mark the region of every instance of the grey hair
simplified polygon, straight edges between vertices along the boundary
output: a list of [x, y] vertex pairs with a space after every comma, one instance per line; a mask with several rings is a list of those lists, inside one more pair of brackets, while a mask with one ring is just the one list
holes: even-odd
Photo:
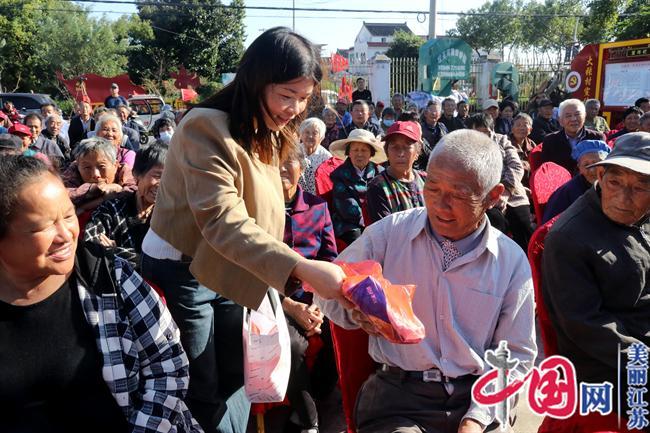
[[311, 127], [315, 127], [318, 131], [321, 138], [325, 137], [326, 130], [326, 126], [324, 122], [320, 119], [316, 117], [311, 117], [304, 120], [300, 125], [299, 130], [299, 134], [301, 134], [307, 129]]
[[116, 115], [112, 114], [103, 114], [99, 119], [96, 124], [95, 128], [95, 132], [98, 133], [103, 128], [104, 124], [110, 121], [115, 122], [120, 132], [123, 136], [122, 129], [122, 123], [120, 119]]
[[113, 143], [103, 138], [95, 136], [91, 138], [85, 139], [78, 143], [74, 150], [74, 158], [76, 160], [91, 153], [102, 153], [113, 163], [117, 163], [117, 150]]
[[438, 99], [437, 98], [430, 100], [427, 104], [425, 110], [429, 108], [428, 107], [432, 106], [436, 106], [440, 108], [442, 108], [442, 102]]
[[646, 112], [640, 117], [640, 123], [642, 124], [646, 121], [650, 119], [650, 111]]
[[513, 123], [519, 119], [524, 119], [530, 127], [533, 123], [532, 117], [527, 114], [520, 111], [513, 119]]
[[498, 144], [485, 134], [473, 130], [461, 129], [452, 132], [444, 136], [431, 152], [427, 167], [427, 173], [431, 169], [434, 160], [441, 158], [451, 160], [453, 169], [472, 173], [476, 179], [480, 189], [480, 196], [485, 197], [501, 180], [503, 158]]
[[50, 121], [51, 122], [58, 119], [58, 120], [62, 122], [63, 120], [60, 114], [59, 114], [55, 112], [56, 113], [54, 113], [50, 115], [45, 119], [45, 123], [46, 127], [50, 125]]
[[585, 106], [585, 107], [593, 105], [597, 105], [600, 106], [601, 104], [599, 100], [597, 99], [589, 99], [584, 102]]
[[568, 99], [560, 103], [559, 107], [558, 118], [562, 118], [565, 110], [569, 107], [574, 107], [578, 109], [581, 113], [586, 114], [586, 108], [584, 103], [581, 100], [573, 98], [575, 99]]

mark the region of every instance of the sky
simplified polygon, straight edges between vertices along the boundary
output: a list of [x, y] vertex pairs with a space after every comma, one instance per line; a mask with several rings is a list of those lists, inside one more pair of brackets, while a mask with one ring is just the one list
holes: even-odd
[[[424, 22], [419, 23], [417, 14], [392, 13], [386, 14], [296, 11], [295, 16], [295, 30], [317, 44], [325, 44], [323, 55], [328, 55], [338, 48], [348, 48], [353, 46], [355, 38], [364, 22], [402, 23], [406, 22], [414, 33], [423, 35], [428, 33], [428, 14], [419, 17], [421, 21], [424, 17]], [[285, 0], [245, 0], [246, 6], [262, 6], [291, 7], [295, 1], [295, 7], [388, 10], [406, 10], [429, 11], [429, 0]], [[266, 29], [276, 26], [292, 26], [292, 11], [247, 10], [245, 19], [246, 47]], [[106, 11], [106, 18], [117, 19], [121, 14], [136, 13], [135, 5], [128, 5], [89, 3], [82, 3], [100, 15]], [[437, 0], [437, 11], [460, 12], [479, 7], [486, 0]], [[455, 27], [457, 16], [438, 15], [436, 33], [440, 35]], [[231, 0], [222, 0], [227, 4]]]

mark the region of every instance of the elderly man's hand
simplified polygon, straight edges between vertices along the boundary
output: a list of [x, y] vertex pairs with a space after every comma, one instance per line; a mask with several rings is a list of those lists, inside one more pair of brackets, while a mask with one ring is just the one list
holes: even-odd
[[366, 315], [357, 309], [352, 310], [352, 318], [367, 334], [372, 335], [379, 336], [380, 334], [378, 330], [370, 320], [367, 315]]
[[461, 423], [458, 430], [458, 433], [482, 433], [484, 429], [482, 425], [476, 421], [472, 419], [466, 418]]

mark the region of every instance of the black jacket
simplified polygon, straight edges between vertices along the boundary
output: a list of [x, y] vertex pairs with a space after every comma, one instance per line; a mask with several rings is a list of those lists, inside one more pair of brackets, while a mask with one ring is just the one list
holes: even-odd
[[74, 116], [70, 121], [68, 132], [69, 143], [72, 150], [81, 140], [88, 138], [87, 137], [87, 133], [94, 130], [95, 126], [95, 120], [91, 117], [88, 131], [84, 131], [83, 125], [81, 120], [78, 116]]
[[[575, 364], [578, 381], [598, 382], [609, 381], [617, 386], [617, 347], [619, 343], [624, 350], [635, 341], [650, 345], [650, 231], [650, 222], [647, 218], [637, 227], [623, 226], [612, 221], [601, 211], [601, 200], [597, 188], [592, 188], [583, 195], [560, 216], [547, 236], [543, 255], [542, 276], [543, 299], [557, 334], [559, 354], [568, 358]], [[626, 360], [625, 355], [621, 360], [624, 367]]]
[[[571, 145], [568, 140], [564, 128], [559, 131], [549, 134], [544, 138], [541, 156], [543, 162], [553, 162], [567, 169], [573, 176], [577, 171], [577, 162], [571, 157], [572, 149]], [[601, 133], [597, 131], [588, 129], [584, 129], [584, 135], [580, 140], [605, 140], [605, 136]]]
[[345, 127], [339, 129], [339, 139], [346, 139], [353, 130], [358, 129], [362, 129], [367, 130], [371, 132], [376, 136], [380, 135], [380, 131], [378, 127], [373, 122], [367, 121], [362, 128], [358, 128], [353, 122], [349, 125]]
[[459, 117], [454, 117], [448, 118], [443, 115], [439, 118], [439, 122], [443, 124], [446, 128], [448, 132], [452, 132], [456, 130], [466, 128], [464, 123]]
[[562, 129], [557, 120], [553, 119], [548, 120], [538, 115], [533, 121], [532, 130], [529, 138], [533, 140], [537, 144], [541, 143], [544, 139], [546, 135], [557, 131]]

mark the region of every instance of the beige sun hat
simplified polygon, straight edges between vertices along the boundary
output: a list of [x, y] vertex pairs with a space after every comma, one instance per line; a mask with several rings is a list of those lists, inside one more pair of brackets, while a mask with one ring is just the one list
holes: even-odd
[[349, 133], [348, 138], [335, 141], [330, 145], [329, 150], [333, 155], [342, 159], [348, 158], [345, 154], [346, 147], [349, 143], [358, 142], [366, 144], [375, 150], [375, 155], [371, 157], [371, 161], [377, 164], [381, 164], [387, 160], [383, 147], [380, 142], [380, 141], [372, 132], [362, 129], [355, 129]]

